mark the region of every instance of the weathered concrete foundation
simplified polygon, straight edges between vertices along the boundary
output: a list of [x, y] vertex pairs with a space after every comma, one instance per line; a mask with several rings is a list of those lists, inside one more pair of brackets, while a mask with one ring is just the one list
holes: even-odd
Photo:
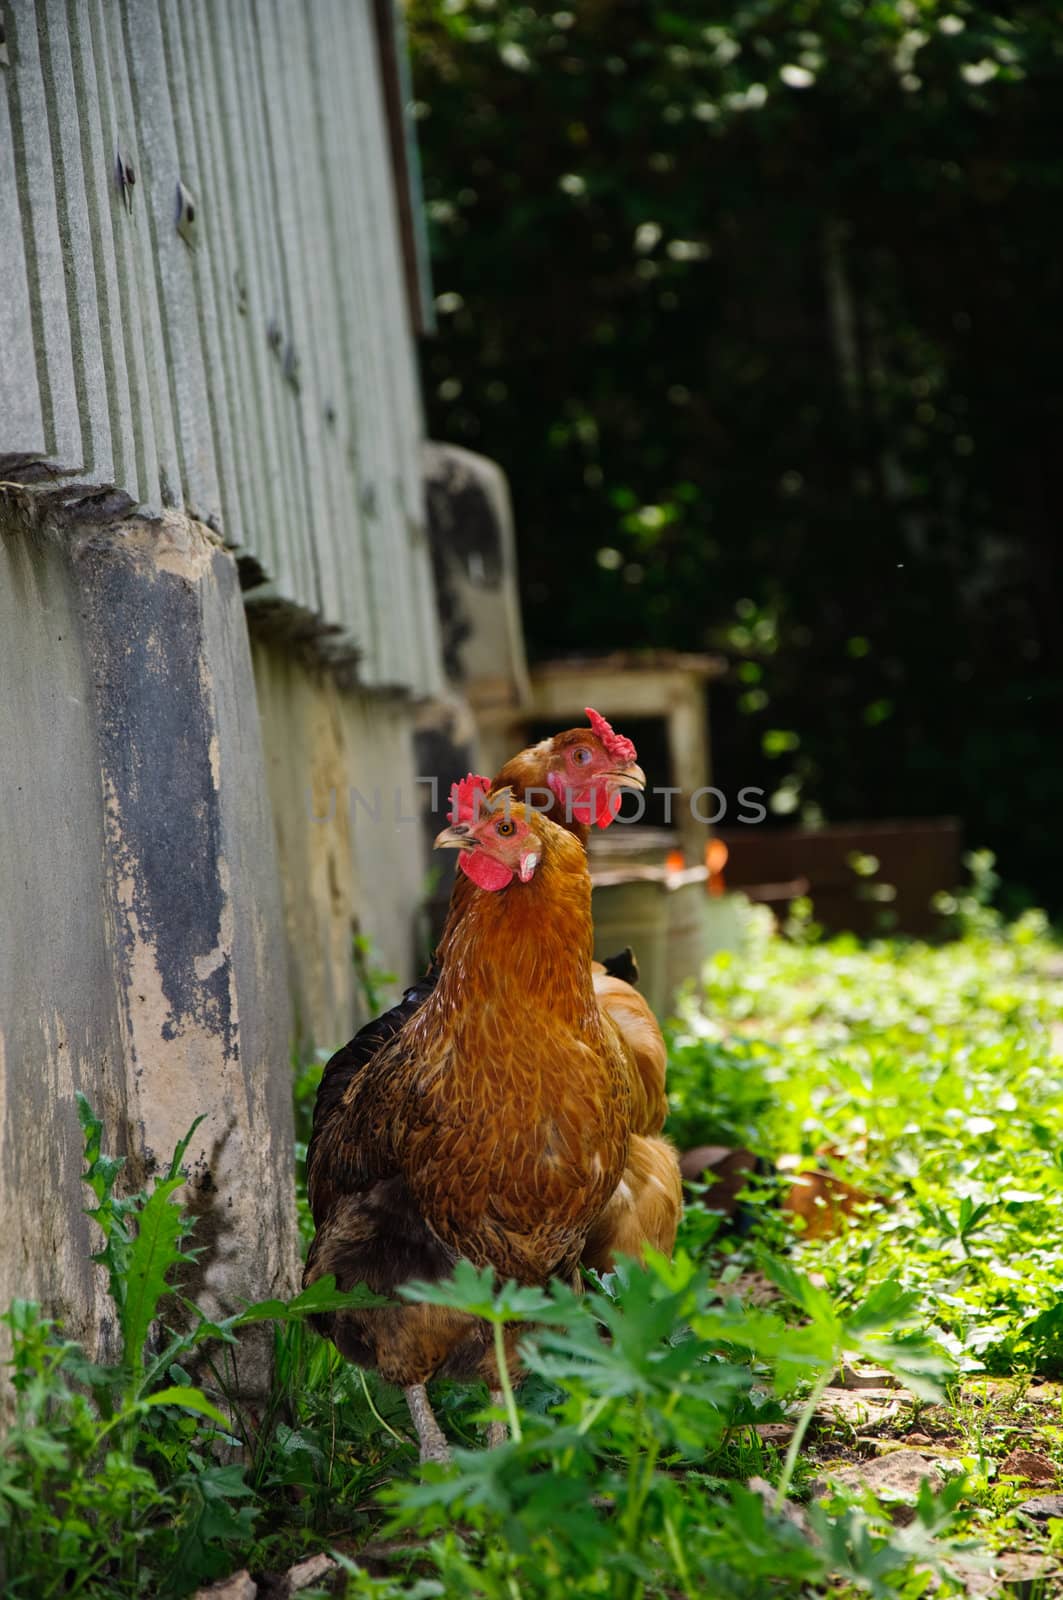
[[19, 1295], [60, 1313], [69, 1332], [113, 1355], [104, 1290], [91, 1263], [75, 1091], [83, 1090], [105, 1122], [110, 1148], [126, 1155], [133, 1185], [163, 1163], [197, 1116], [205, 1117], [189, 1148], [189, 1193], [203, 1254], [186, 1289], [211, 1310], [233, 1310], [245, 1300], [289, 1291], [296, 1281], [288, 1008], [279, 881], [245, 619], [235, 561], [204, 528], [184, 515], [105, 526], [60, 526], [14, 495], [0, 503], [0, 1037], [0, 1306]]

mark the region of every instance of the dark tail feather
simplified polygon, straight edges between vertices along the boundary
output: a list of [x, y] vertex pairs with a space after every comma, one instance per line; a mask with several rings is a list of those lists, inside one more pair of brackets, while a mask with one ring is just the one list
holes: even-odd
[[622, 980], [634, 986], [638, 985], [639, 977], [639, 970], [637, 962], [631, 947], [626, 947], [622, 952], [602, 960], [601, 964], [609, 976]]
[[391, 1039], [420, 1008], [432, 993], [439, 976], [439, 968], [434, 962], [427, 974], [406, 990], [401, 1000], [393, 1007], [361, 1028], [349, 1042], [336, 1052], [327, 1063], [319, 1086], [314, 1109], [314, 1130], [318, 1129], [342, 1100], [348, 1085], [380, 1048]]

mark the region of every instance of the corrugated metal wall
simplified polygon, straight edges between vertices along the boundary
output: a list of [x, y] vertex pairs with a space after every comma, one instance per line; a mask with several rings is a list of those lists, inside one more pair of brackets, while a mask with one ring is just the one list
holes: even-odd
[[3, 0], [7, 63], [0, 66], [0, 460], [6, 476], [55, 480], [72, 504], [113, 490], [150, 513], [181, 506], [214, 528], [264, 574], [249, 603], [283, 602], [340, 656], [357, 652], [362, 682], [430, 692], [438, 686], [437, 626], [422, 510], [421, 423], [371, 0]]

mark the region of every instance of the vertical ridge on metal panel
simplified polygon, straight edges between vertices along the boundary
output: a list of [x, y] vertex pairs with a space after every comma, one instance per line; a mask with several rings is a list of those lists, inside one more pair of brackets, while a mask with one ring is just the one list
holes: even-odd
[[159, 8], [152, 0], [122, 0], [127, 56], [147, 191], [147, 206], [156, 267], [164, 345], [176, 420], [185, 502], [192, 514], [210, 526], [221, 528], [221, 507], [208, 392], [199, 335], [191, 254], [176, 232], [177, 187], [180, 167], [172, 105], [168, 89], [168, 67]]
[[7, 219], [0, 231], [0, 276], [5, 292], [0, 298], [0, 348], [5, 353], [0, 363], [0, 414], [5, 422], [0, 437], [0, 459], [43, 456], [48, 449], [34, 346], [27, 259], [23, 236], [25, 221], [13, 226], [12, 219], [20, 219], [20, 198], [16, 176], [12, 115], [9, 99], [10, 71], [0, 71], [0, 215]]
[[[375, 208], [370, 236], [375, 255], [378, 291], [389, 313], [383, 320], [392, 331], [395, 351], [385, 370], [390, 413], [388, 490], [392, 542], [398, 558], [397, 598], [403, 636], [413, 642], [420, 670], [413, 673], [419, 687], [426, 688], [422, 639], [414, 602], [416, 553], [409, 534], [420, 504], [420, 462], [415, 440], [419, 430], [419, 404], [416, 391], [410, 310], [405, 289], [400, 222], [393, 184], [386, 181], [373, 189]], [[384, 95], [378, 71], [373, 70], [379, 58], [374, 39], [375, 22], [368, 1], [356, 13], [362, 41], [359, 51], [364, 73], [364, 123], [371, 169], [376, 173], [391, 174]], [[403, 682], [402, 663], [398, 663], [394, 682]]]
[[285, 383], [283, 361], [290, 323], [278, 225], [276, 184], [271, 154], [269, 122], [272, 85], [267, 82], [261, 50], [260, 9], [252, 0], [243, 0], [232, 15], [242, 31], [237, 35], [243, 66], [236, 78], [242, 94], [246, 158], [254, 160], [252, 218], [256, 226], [266, 316], [261, 335], [270, 355], [266, 387], [275, 409], [282, 488], [285, 492], [285, 520], [274, 545], [276, 567], [273, 574], [282, 592], [305, 610], [312, 605], [313, 581], [307, 546], [309, 495], [305, 459], [293, 424], [290, 387]]
[[[292, 594], [292, 575], [280, 555], [283, 528], [294, 524], [294, 478], [287, 464], [283, 425], [276, 414], [281, 400], [274, 383], [267, 329], [272, 314], [265, 282], [266, 250], [262, 234], [264, 187], [255, 164], [256, 141], [242, 101], [237, 32], [248, 0], [231, 0], [225, 7], [199, 0], [201, 48], [205, 74], [209, 63], [213, 65], [213, 86], [219, 126], [219, 167], [223, 160], [233, 226], [233, 289], [237, 303], [237, 344], [243, 355], [244, 393], [242, 414], [246, 454], [259, 508], [245, 528], [246, 548], [286, 594]], [[245, 435], [250, 433], [258, 447], [253, 456]]]
[[[115, 228], [118, 199], [118, 148], [105, 40], [93, 38], [93, 6], [67, 0], [66, 17], [81, 136], [83, 169], [100, 298], [99, 310], [102, 355], [112, 407], [112, 438], [114, 443], [118, 484], [146, 509], [157, 512], [160, 507], [158, 475], [139, 306]], [[133, 179], [130, 195], [135, 187], [136, 170], [126, 156]]]
[[311, 45], [315, 50], [322, 92], [318, 106], [321, 148], [327, 153], [331, 203], [330, 212], [335, 250], [333, 268], [339, 301], [347, 432], [341, 440], [350, 471], [350, 543], [358, 595], [360, 673], [366, 684], [375, 681], [378, 669], [380, 616], [373, 604], [365, 496], [371, 479], [371, 393], [368, 373], [365, 329], [369, 321], [358, 244], [356, 197], [362, 190], [358, 147], [352, 147], [348, 135], [349, 90], [343, 79], [344, 55], [333, 46], [340, 32], [330, 0], [326, 0], [322, 27], [311, 31]]
[[[54, 182], [79, 413], [83, 436], [84, 478], [93, 485], [108, 486], [129, 481], [125, 458], [128, 447], [128, 395], [124, 414], [119, 402], [115, 366], [104, 359], [101, 307], [106, 308], [106, 282], [98, 277], [82, 157], [81, 131], [65, 12], [62, 0], [38, 0], [36, 8], [41, 66], [51, 136]], [[112, 413], [116, 424], [112, 434]]]
[[350, 641], [347, 570], [343, 554], [344, 501], [349, 499], [349, 470], [336, 433], [341, 375], [337, 338], [339, 318], [327, 249], [322, 248], [321, 230], [328, 214], [322, 153], [316, 135], [315, 104], [321, 93], [311, 65], [308, 34], [301, 8], [286, 0], [277, 6], [279, 36], [287, 68], [282, 79], [287, 88], [289, 178], [293, 183], [297, 228], [295, 244], [309, 312], [296, 337], [307, 346], [301, 393], [307, 437], [312, 450], [311, 471], [321, 470], [327, 520], [313, 530], [317, 550], [322, 618], [340, 640]]
[[186, 54], [179, 15], [185, 0], [156, 0], [167, 73], [179, 180], [193, 197], [195, 210], [194, 224], [202, 244], [193, 249], [187, 240], [170, 245], [187, 256], [189, 321], [184, 331], [189, 347], [195, 345], [203, 371], [208, 420], [217, 469], [216, 492], [221, 515], [219, 530], [231, 546], [243, 543], [243, 527], [238, 491], [238, 478], [233, 448], [226, 365], [214, 294], [213, 263], [220, 251], [221, 211], [216, 181], [200, 164], [191, 110], [192, 84], [199, 79], [198, 62]]
[[360, 0], [354, 7], [333, 7], [340, 29], [346, 29], [349, 49], [348, 62], [354, 82], [343, 99], [348, 113], [348, 149], [358, 152], [362, 191], [356, 238], [365, 293], [365, 347], [368, 359], [364, 414], [367, 431], [368, 476], [363, 486], [363, 508], [366, 519], [371, 605], [381, 620], [373, 681], [377, 686], [396, 682], [396, 656], [408, 634], [403, 633], [393, 592], [394, 563], [389, 549], [388, 480], [390, 473], [388, 437], [390, 421], [387, 404], [387, 352], [382, 349], [383, 328], [372, 299], [381, 289], [371, 237], [375, 223], [375, 185], [365, 128], [366, 100], [366, 70], [372, 59], [365, 28], [368, 0]]
[[272, 0], [258, 0], [259, 36], [263, 65], [263, 81], [271, 85], [268, 112], [270, 150], [287, 311], [283, 368], [294, 432], [304, 461], [308, 490], [306, 547], [309, 553], [310, 606], [326, 621], [331, 621], [332, 601], [325, 598], [323, 572], [331, 576], [328, 541], [331, 520], [325, 467], [311, 399], [317, 378], [311, 332], [311, 286], [302, 247], [305, 225], [302, 210], [309, 175], [304, 168], [312, 154], [303, 147], [303, 122], [290, 104], [300, 40], [285, 39], [281, 7]]
[[117, 235], [127, 266], [127, 292], [139, 307], [145, 365], [158, 471], [158, 497], [163, 508], [180, 503], [182, 476], [177, 437], [177, 428], [160, 304], [160, 288], [156, 274], [149, 175], [141, 156], [140, 134], [135, 115], [123, 20], [113, 0], [93, 0], [94, 39], [106, 41], [117, 134], [115, 159], [120, 148], [133, 164], [138, 176], [127, 226], [119, 227]]
[[79, 394], [74, 364], [65, 274], [56, 203], [54, 159], [39, 48], [36, 9], [31, 0], [13, 0], [9, 12], [13, 25], [10, 51], [17, 65], [10, 78], [14, 160], [24, 222], [32, 321], [37, 355], [36, 368], [49, 462], [59, 473], [80, 474], [86, 467], [86, 448], [79, 415]]
[[171, 26], [180, 33], [185, 67], [193, 189], [198, 185], [208, 222], [200, 274], [205, 330], [204, 340], [208, 380], [215, 389], [215, 410], [224, 420], [223, 485], [226, 507], [226, 540], [238, 550], [251, 550], [256, 529], [263, 519], [258, 500], [258, 480], [251, 451], [241, 447], [241, 428], [246, 429], [254, 413], [254, 386], [246, 381], [246, 342], [242, 337], [235, 289], [239, 258], [236, 242], [231, 180], [217, 129], [217, 110], [209, 68], [210, 52], [206, 39], [202, 0], [184, 0], [170, 7]]

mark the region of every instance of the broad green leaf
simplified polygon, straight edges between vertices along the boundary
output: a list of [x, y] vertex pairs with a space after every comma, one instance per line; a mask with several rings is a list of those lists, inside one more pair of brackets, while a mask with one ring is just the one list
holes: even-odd
[[129, 1259], [125, 1299], [120, 1311], [126, 1364], [135, 1375], [140, 1370], [147, 1333], [161, 1299], [168, 1289], [167, 1274], [172, 1268], [195, 1259], [177, 1247], [186, 1228], [180, 1207], [170, 1198], [184, 1181], [179, 1175], [156, 1184], [140, 1215], [138, 1228]]
[[390, 1304], [387, 1297], [376, 1294], [363, 1284], [355, 1285], [351, 1290], [341, 1291], [336, 1288], [334, 1275], [328, 1274], [317, 1280], [290, 1300], [270, 1299], [250, 1305], [231, 1320], [231, 1326], [238, 1327], [269, 1320], [278, 1321], [303, 1320], [313, 1314], [336, 1310], [365, 1308]]
[[402, 1286], [398, 1292], [403, 1298], [419, 1302], [448, 1306], [494, 1323], [557, 1320], [562, 1314], [555, 1299], [544, 1289], [533, 1286], [521, 1286], [510, 1280], [498, 1287], [496, 1273], [489, 1267], [479, 1269], [465, 1259], [459, 1260], [450, 1279], [432, 1283], [414, 1282]]
[[214, 1421], [228, 1433], [231, 1428], [231, 1421], [196, 1387], [184, 1385], [175, 1385], [154, 1392], [150, 1395], [141, 1398], [137, 1403], [137, 1409], [144, 1410], [165, 1406], [175, 1406], [198, 1413]]

